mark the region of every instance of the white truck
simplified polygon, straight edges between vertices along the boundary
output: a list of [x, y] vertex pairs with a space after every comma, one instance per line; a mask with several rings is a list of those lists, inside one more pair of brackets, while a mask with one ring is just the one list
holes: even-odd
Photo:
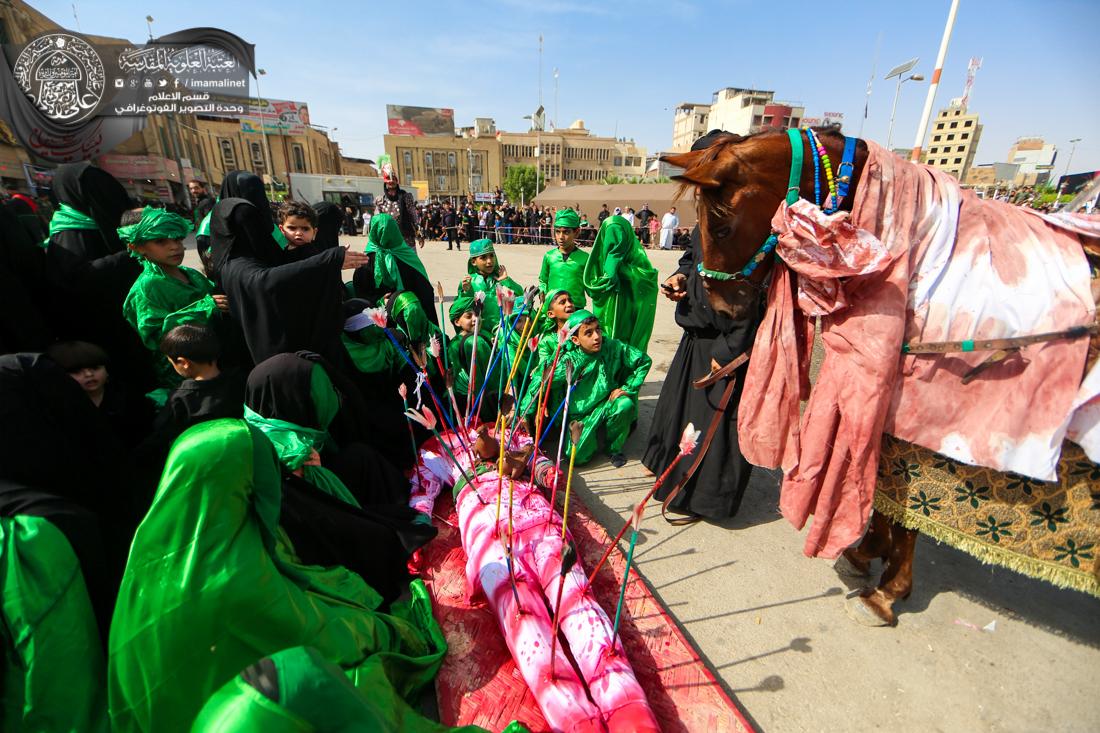
[[[311, 204], [326, 200], [338, 204], [346, 202], [345, 196], [357, 205], [373, 205], [375, 200], [383, 195], [384, 189], [381, 177], [373, 177], [336, 174], [316, 174], [288, 173], [288, 197]], [[411, 189], [415, 197], [415, 189]]]

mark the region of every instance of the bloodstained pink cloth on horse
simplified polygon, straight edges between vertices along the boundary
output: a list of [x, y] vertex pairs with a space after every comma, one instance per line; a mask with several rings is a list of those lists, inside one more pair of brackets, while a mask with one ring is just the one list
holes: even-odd
[[[739, 436], [745, 456], [755, 465], [782, 466], [785, 473], [781, 501], [782, 514], [800, 529], [812, 513], [816, 517], [805, 543], [806, 555], [834, 557], [861, 537], [871, 512], [882, 432], [886, 432], [961, 461], [1053, 480], [1062, 442], [1076, 409], [1097, 401], [1098, 379], [1082, 381], [1088, 340], [1057, 340], [1025, 347], [963, 386], [961, 377], [989, 356], [984, 352], [902, 356], [902, 344], [1035, 335], [1090, 323], [1096, 318], [1082, 242], [1091, 223], [1069, 231], [1033, 213], [1003, 203], [982, 201], [943, 172], [906, 162], [871, 142], [870, 152], [851, 212], [828, 216], [804, 199], [779, 209], [771, 224], [780, 237], [776, 252], [787, 266], [777, 266], [768, 295], [768, 311], [758, 332], [739, 409]], [[799, 425], [799, 397], [805, 397], [813, 316], [820, 316], [825, 358]]]

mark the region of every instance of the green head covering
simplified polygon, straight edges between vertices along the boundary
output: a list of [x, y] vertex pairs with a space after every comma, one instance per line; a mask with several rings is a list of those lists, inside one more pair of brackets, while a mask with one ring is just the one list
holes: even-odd
[[[495, 255], [495, 250], [492, 241], [488, 239], [478, 239], [469, 244], [468, 274], [476, 274], [477, 270], [473, 263], [473, 259], [479, 256], [487, 254], [491, 254]], [[494, 277], [499, 269], [499, 259], [493, 272]]]
[[146, 206], [142, 211], [141, 219], [137, 223], [117, 228], [118, 235], [122, 242], [129, 244], [140, 244], [147, 241], [158, 239], [183, 239], [192, 229], [191, 223], [181, 216], [162, 209]]
[[420, 273], [427, 281], [427, 274], [425, 268], [414, 249], [406, 244], [395, 219], [390, 214], [380, 213], [371, 217], [368, 232], [368, 240], [365, 251], [376, 254], [374, 272], [376, 285], [387, 290], [402, 290], [406, 285], [402, 280], [397, 263], [401, 262]]
[[578, 228], [580, 225], [580, 217], [577, 212], [567, 207], [556, 212], [554, 220], [554, 226], [564, 228]]
[[473, 311], [474, 307], [474, 299], [473, 294], [462, 293], [457, 296], [450, 307], [449, 312], [449, 317], [452, 324], [463, 314], [468, 311]]
[[401, 291], [390, 301], [390, 315], [410, 342], [423, 344], [427, 342], [430, 335], [429, 322], [424, 310], [415, 294], [409, 291]]
[[566, 329], [573, 330], [586, 320], [597, 317], [592, 312], [586, 309], [581, 309], [574, 312], [569, 318], [566, 323]]

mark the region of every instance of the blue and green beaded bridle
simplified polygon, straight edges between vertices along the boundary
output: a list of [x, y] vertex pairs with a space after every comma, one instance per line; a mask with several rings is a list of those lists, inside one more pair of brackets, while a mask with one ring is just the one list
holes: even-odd
[[[730, 273], [714, 270], [704, 267], [701, 261], [697, 266], [697, 271], [702, 278], [719, 281], [743, 281], [755, 287], [755, 283], [748, 279], [752, 274], [774, 251], [778, 242], [778, 235], [773, 232], [739, 272]], [[787, 129], [787, 134], [793, 152], [786, 199], [787, 206], [792, 206], [800, 197], [800, 187], [802, 167], [804, 158], [801, 133], [798, 129]], [[830, 213], [838, 208], [843, 198], [847, 194], [854, 166], [855, 138], [846, 138], [843, 158], [838, 173], [837, 197], [833, 203], [835, 207]], [[843, 172], [847, 166], [848, 173]], [[811, 140], [811, 151], [814, 142]]]

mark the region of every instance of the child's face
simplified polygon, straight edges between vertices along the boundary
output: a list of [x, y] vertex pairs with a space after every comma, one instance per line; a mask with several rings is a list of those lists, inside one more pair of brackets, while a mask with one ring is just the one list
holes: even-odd
[[548, 314], [560, 324], [564, 324], [576, 309], [569, 293], [564, 292], [556, 295], [551, 302], [548, 308]]
[[178, 267], [183, 263], [185, 251], [182, 239], [154, 239], [133, 245], [133, 249], [151, 262], [161, 266]]
[[559, 248], [567, 252], [575, 248], [575, 241], [577, 234], [577, 229], [565, 227], [557, 227], [555, 230], [555, 238]]
[[596, 354], [601, 350], [603, 338], [602, 329], [598, 322], [582, 324], [571, 339], [573, 343], [579, 346], [581, 350], [588, 354]]
[[487, 253], [473, 258], [473, 264], [478, 273], [484, 276], [492, 275], [496, 268], [496, 258], [494, 253]]
[[295, 248], [310, 244], [313, 240], [317, 230], [306, 218], [294, 216], [288, 216], [280, 226], [288, 241], [288, 248]]
[[468, 335], [473, 334], [477, 320], [473, 310], [462, 313], [454, 322], [454, 324], [463, 334]]
[[108, 377], [107, 368], [100, 364], [99, 366], [82, 368], [69, 373], [69, 376], [74, 379], [89, 396], [101, 394], [105, 389]]

